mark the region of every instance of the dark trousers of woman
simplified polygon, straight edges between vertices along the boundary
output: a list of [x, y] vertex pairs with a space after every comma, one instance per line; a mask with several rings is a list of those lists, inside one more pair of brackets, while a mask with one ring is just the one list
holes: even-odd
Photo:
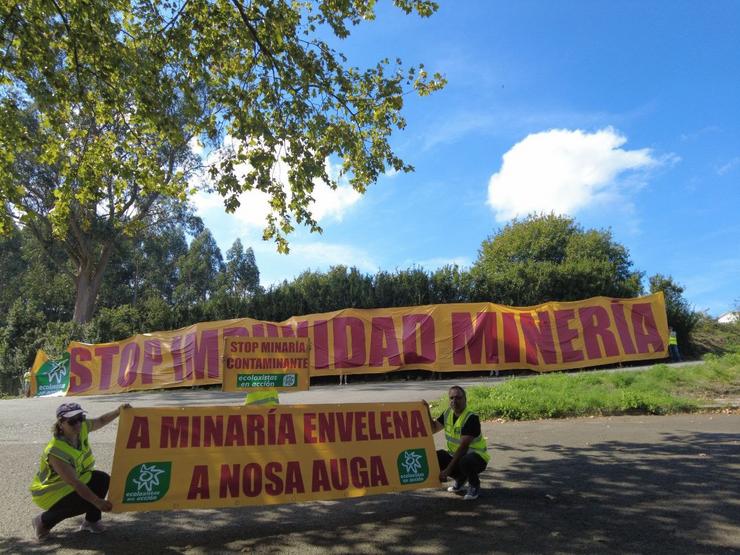
[[[92, 504], [81, 497], [76, 492], [72, 492], [61, 499], [41, 515], [42, 522], [45, 528], [50, 529], [63, 520], [79, 515], [84, 513], [87, 521], [92, 522], [96, 522], [100, 520], [102, 516], [100, 510]], [[108, 491], [110, 480], [110, 476], [103, 471], [93, 470], [91, 478], [87, 485], [98, 497], [105, 498]]]
[[[467, 481], [470, 486], [478, 488], [480, 484], [479, 474], [486, 468], [487, 462], [476, 453], [469, 451], [456, 463], [449, 475], [461, 485]], [[452, 460], [453, 456], [445, 450], [437, 450], [437, 456], [440, 470], [444, 470]]]

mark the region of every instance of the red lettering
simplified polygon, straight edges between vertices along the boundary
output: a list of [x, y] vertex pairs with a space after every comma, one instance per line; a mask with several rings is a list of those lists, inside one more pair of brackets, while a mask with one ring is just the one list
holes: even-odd
[[[435, 336], [434, 320], [429, 314], [413, 314], [403, 316], [403, 338], [404, 360], [405, 364], [418, 364], [433, 363], [436, 359]], [[419, 331], [419, 340], [421, 347], [421, 352], [417, 351], [417, 328]]]
[[80, 363], [83, 361], [90, 361], [92, 358], [91, 352], [87, 349], [82, 347], [75, 347], [70, 349], [70, 374], [69, 393], [80, 393], [89, 389], [92, 385], [92, 370]]
[[99, 386], [101, 391], [109, 389], [111, 380], [112, 370], [112, 366], [114, 355], [118, 354], [119, 350], [119, 345], [109, 345], [107, 346], [97, 347], [95, 350], [95, 355], [101, 358], [100, 365], [100, 382]]
[[370, 486], [370, 482], [365, 459], [360, 457], [354, 457], [350, 462], [350, 468], [353, 486], [357, 488], [366, 488]]
[[559, 310], [555, 311], [555, 322], [559, 344], [560, 351], [561, 351], [564, 363], [580, 361], [584, 359], [583, 350], [574, 350], [572, 343], [578, 336], [578, 331], [569, 327], [569, 321], [575, 318], [575, 311], [571, 309], [566, 310]]
[[601, 358], [602, 352], [599, 343], [599, 338], [603, 344], [605, 356], [619, 356], [619, 349], [613, 334], [609, 329], [611, 322], [608, 312], [603, 307], [597, 306], [592, 307], [584, 307], [579, 310], [580, 321], [583, 328], [584, 341], [589, 359]]
[[315, 434], [316, 430], [316, 423], [315, 425], [316, 413], [304, 413], [303, 423], [304, 425], [304, 443], [309, 444], [316, 443], [319, 441]]
[[255, 497], [261, 492], [262, 486], [262, 478], [261, 467], [256, 463], [250, 463], [244, 466], [242, 477], [242, 492], [248, 497]]
[[410, 437], [410, 430], [409, 426], [408, 413], [404, 412], [395, 411], [393, 415], [395, 431], [395, 438], [406, 438]]
[[278, 462], [268, 462], [265, 468], [265, 490], [266, 494], [275, 496], [281, 494], [283, 490], [283, 482], [281, 477], [278, 473], [282, 472], [282, 465]]
[[239, 495], [239, 464], [233, 464], [230, 469], [229, 464], [222, 464], [221, 466], [219, 486], [219, 498], [236, 497]]
[[411, 437], [427, 437], [427, 431], [422, 413], [416, 409], [411, 412]]
[[379, 432], [377, 431], [375, 413], [370, 411], [368, 421], [368, 435], [370, 440], [378, 440], [383, 439]]
[[[186, 376], [184, 373], [185, 366], [183, 360], [182, 336], [175, 336], [172, 341], [171, 347], [171, 351], [173, 362], [174, 381], [180, 382], [190, 378], [191, 376], [190, 371]], [[189, 350], [189, 346], [187, 344], [184, 349]]]
[[161, 420], [160, 439], [160, 448], [175, 448], [188, 446], [188, 416], [182, 416], [175, 417], [169, 416], [163, 416]]
[[277, 440], [277, 444], [281, 445], [286, 443], [291, 444], [296, 444], [296, 438], [292, 415], [288, 414], [284, 414], [280, 416]]
[[196, 416], [191, 418], [190, 426], [191, 424], [190, 435], [190, 447], [200, 447], [201, 435], [201, 418]]
[[195, 465], [193, 468], [193, 472], [188, 492], [187, 499], [191, 500], [199, 497], [202, 499], [209, 499], [210, 497], [208, 474], [208, 465]]
[[[335, 368], [350, 368], [364, 365], [366, 359], [364, 322], [358, 318], [354, 317], [337, 317], [332, 320], [333, 325], [334, 343], [334, 362]], [[349, 337], [347, 332], [349, 329]]]
[[228, 447], [235, 446], [243, 446], [245, 445], [243, 424], [240, 415], [229, 415], [227, 419], [227, 424], [225, 440], [225, 445]]
[[521, 351], [519, 333], [515, 319], [516, 314], [504, 312], [502, 316], [504, 335], [504, 355], [506, 363], [516, 363], [520, 362]]
[[466, 351], [469, 355], [471, 364], [480, 364], [482, 360], [482, 354], [485, 343], [486, 363], [495, 363], [499, 362], [498, 351], [498, 344], [496, 316], [496, 312], [482, 312], [477, 315], [475, 325], [473, 326], [470, 313], [452, 313], [453, 357], [453, 364], [467, 365]]
[[329, 491], [331, 488], [328, 472], [324, 460], [318, 459], [313, 461], [312, 478], [312, 492], [325, 491]]
[[612, 301], [611, 306], [612, 313], [625, 354], [635, 354], [636, 350], [630, 334], [624, 311], [625, 306], [616, 301]]
[[367, 413], [363, 411], [358, 411], [354, 413], [355, 415], [355, 441], [366, 441], [368, 437], [365, 430], [367, 426]]
[[119, 363], [118, 382], [119, 387], [128, 387], [133, 384], [136, 378], [140, 354], [140, 346], [136, 343], [130, 343], [125, 345], [122, 351]]
[[336, 413], [337, 428], [338, 430], [340, 441], [351, 441], [352, 439], [353, 418], [354, 414], [353, 412], [341, 413]]
[[370, 459], [370, 478], [371, 486], [375, 487], [380, 485], [387, 486], [389, 482], [384, 469], [382, 458], [379, 456], [372, 456]]
[[249, 445], [264, 445], [265, 441], [264, 424], [265, 424], [263, 415], [259, 414], [250, 414], [246, 416], [247, 424], [246, 428], [247, 438], [246, 443]]
[[226, 328], [223, 331], [223, 335], [224, 339], [231, 337], [247, 337], [249, 336], [247, 328], [239, 326], [234, 327]]
[[326, 369], [329, 365], [329, 358], [328, 337], [327, 322], [324, 320], [318, 320], [313, 323], [314, 337], [313, 349], [315, 368], [318, 369]]
[[204, 447], [214, 446], [221, 447], [223, 446], [223, 439], [224, 435], [223, 430], [223, 415], [214, 416], [208, 415], [205, 416], [204, 429]]
[[318, 418], [319, 437], [318, 441], [321, 443], [331, 442], [332, 443], [336, 441], [336, 435], [334, 412], [329, 412], [327, 413], [319, 413]]
[[150, 445], [149, 426], [148, 417], [142, 416], [134, 416], [133, 419], [128, 438], [126, 448], [129, 449], [141, 448], [148, 449]]
[[142, 384], [153, 384], [153, 367], [162, 364], [161, 344], [159, 340], [148, 340], [144, 342], [144, 353], [142, 369]]
[[305, 489], [300, 468], [300, 465], [298, 461], [289, 461], [287, 464], [285, 483], [285, 494], [304, 493]]
[[389, 366], [402, 366], [398, 339], [396, 336], [394, 323], [392, 317], [376, 317], [372, 319], [371, 328], [369, 366], [382, 367], [387, 357]]
[[647, 353], [651, 352], [650, 348], [652, 347], [652, 352], [665, 352], [666, 348], [658, 330], [654, 315], [652, 311], [652, 307], [650, 303], [637, 303], [632, 306], [632, 321], [638, 353]]
[[391, 411], [381, 411], [380, 414], [381, 429], [381, 433], [384, 439], [393, 439], [394, 437], [391, 430], [392, 423], [391, 419], [392, 415]]
[[527, 364], [536, 365], [539, 363], [538, 353], [545, 364], [552, 364], [556, 363], [557, 359], [548, 313], [544, 311], [537, 313], [539, 325], [535, 324], [533, 314], [523, 313], [520, 314], [520, 320], [525, 342], [526, 356]]
[[331, 482], [334, 490], [343, 490], [349, 488], [349, 475], [347, 461], [347, 459], [332, 459], [330, 461]]

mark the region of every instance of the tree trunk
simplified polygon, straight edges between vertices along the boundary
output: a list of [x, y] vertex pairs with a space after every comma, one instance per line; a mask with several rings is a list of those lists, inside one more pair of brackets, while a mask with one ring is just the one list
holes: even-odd
[[89, 321], [93, 315], [99, 287], [99, 280], [95, 280], [96, 275], [88, 275], [90, 274], [82, 268], [76, 277], [76, 293], [74, 313], [73, 318], [74, 322], [83, 324]]
[[97, 297], [102, 281], [112, 250], [112, 241], [104, 245], [98, 260], [93, 259], [94, 255], [79, 263], [77, 272], [75, 276], [76, 294], [73, 321], [82, 324], [86, 323], [93, 318]]

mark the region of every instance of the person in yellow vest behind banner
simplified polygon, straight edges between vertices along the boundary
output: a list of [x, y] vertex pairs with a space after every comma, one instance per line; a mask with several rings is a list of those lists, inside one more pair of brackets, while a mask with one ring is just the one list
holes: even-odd
[[[464, 500], [473, 500], [478, 498], [480, 493], [480, 483], [479, 474], [485, 470], [490, 459], [486, 445], [486, 440], [482, 435], [479, 417], [467, 409], [466, 393], [461, 386], [454, 386], [449, 389], [449, 407], [438, 419], [433, 420], [429, 411], [433, 434], [445, 429], [447, 445], [447, 450], [437, 450], [437, 457], [441, 471], [439, 478], [441, 482], [446, 482], [448, 477], [452, 477], [454, 481], [452, 486], [448, 487], [447, 491], [454, 493], [463, 493], [466, 481], [469, 484], [464, 496]], [[429, 410], [429, 405], [425, 400], [424, 402]]]
[[116, 409], [93, 419], [87, 420], [86, 413], [78, 403], [68, 402], [60, 405], [56, 411], [57, 419], [52, 430], [53, 436], [43, 451], [38, 470], [30, 486], [32, 499], [44, 512], [32, 518], [32, 523], [36, 537], [40, 541], [45, 540], [53, 527], [63, 520], [79, 515], [86, 514], [79, 529], [93, 533], [102, 532], [101, 513], [111, 511], [114, 506], [106, 498], [111, 477], [105, 472], [94, 470], [94, 458], [88, 439], [88, 434], [110, 423], [119, 416], [122, 409], [130, 408], [130, 404], [123, 404]]
[[244, 401], [244, 405], [263, 405], [270, 406], [279, 404], [278, 390], [274, 388], [266, 388], [268, 389], [258, 390], [252, 392], [248, 392]]
[[23, 397], [30, 397], [31, 393], [31, 371], [27, 370], [23, 376]]
[[675, 331], [672, 327], [669, 327], [669, 340], [668, 344], [669, 350], [669, 354], [672, 362], [681, 362], [681, 357], [678, 346], [677, 335]]

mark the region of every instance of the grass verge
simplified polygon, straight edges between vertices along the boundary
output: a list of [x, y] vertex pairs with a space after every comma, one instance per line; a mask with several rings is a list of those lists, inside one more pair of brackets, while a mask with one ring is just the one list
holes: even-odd
[[[740, 354], [734, 353], [722, 356], [706, 355], [704, 364], [675, 367], [662, 364], [643, 371], [625, 372], [587, 372], [576, 374], [549, 374], [531, 378], [513, 379], [496, 386], [477, 386], [467, 391], [469, 407], [484, 420], [500, 418], [512, 420], [629, 414], [665, 414], [697, 411], [710, 404], [721, 409], [724, 403], [728, 405], [740, 398]], [[446, 397], [431, 403], [435, 417], [447, 407]]]

